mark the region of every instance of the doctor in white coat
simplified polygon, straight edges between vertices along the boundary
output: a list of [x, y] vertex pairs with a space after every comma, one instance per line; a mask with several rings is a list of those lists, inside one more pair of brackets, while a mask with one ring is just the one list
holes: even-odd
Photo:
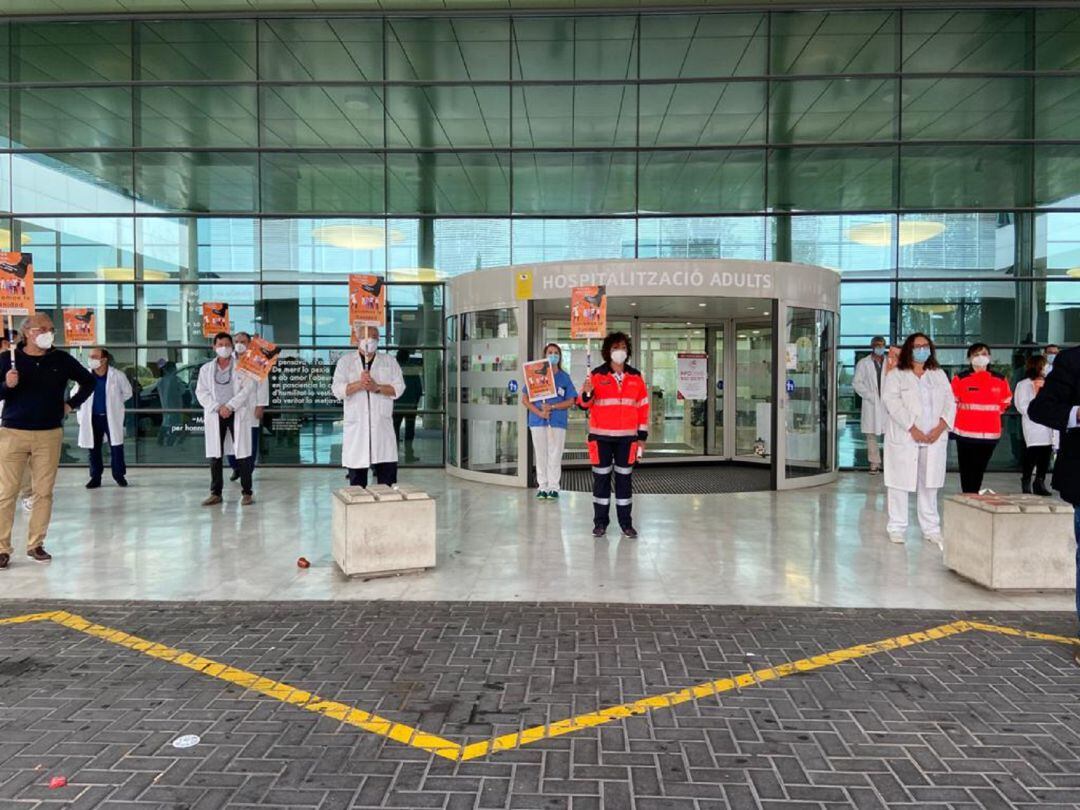
[[[255, 380], [256, 392], [251, 405], [251, 435], [252, 449], [250, 465], [254, 471], [259, 453], [259, 442], [262, 420], [265, 408], [269, 405], [269, 376]], [[235, 355], [238, 359], [246, 352], [251, 341], [251, 334], [244, 332], [235, 332], [234, 337]], [[235, 456], [230, 455], [227, 460], [232, 473], [230, 480], [236, 482], [240, 477], [240, 473]]]
[[125, 402], [134, 394], [125, 373], [113, 367], [112, 354], [102, 347], [96, 347], [89, 352], [88, 365], [95, 378], [95, 393], [80, 406], [77, 415], [79, 428], [77, 445], [88, 450], [89, 470], [90, 478], [85, 488], [92, 489], [100, 487], [103, 470], [102, 448], [106, 435], [110, 445], [110, 466], [113, 479], [121, 487], [127, 487], [124, 445]]
[[945, 481], [948, 441], [948, 432], [955, 422], [956, 404], [949, 379], [937, 362], [932, 341], [923, 333], [914, 333], [907, 338], [901, 350], [897, 367], [885, 376], [882, 388], [882, 397], [888, 416], [885, 434], [884, 481], [888, 491], [888, 537], [891, 542], [903, 544], [908, 524], [908, 493], [916, 492], [919, 524], [925, 540], [943, 547], [937, 497]]
[[205, 455], [210, 460], [211, 480], [211, 494], [202, 502], [205, 507], [222, 503], [223, 479], [223, 455], [235, 455], [240, 473], [242, 498], [241, 505], [253, 504], [251, 456], [251, 433], [252, 405], [257, 391], [254, 379], [236, 369], [233, 343], [230, 333], [222, 332], [215, 336], [214, 347], [216, 358], [207, 363], [200, 369], [195, 396], [204, 409], [204, 427]]
[[881, 459], [878, 436], [885, 432], [887, 416], [881, 397], [881, 386], [887, 370], [886, 356], [887, 346], [883, 336], [875, 336], [871, 342], [871, 354], [859, 360], [856, 365], [852, 384], [855, 391], [861, 398], [861, 411], [860, 428], [865, 437], [870, 473], [874, 475], [880, 473]]
[[378, 484], [395, 485], [397, 481], [397, 442], [392, 419], [394, 401], [403, 394], [405, 387], [402, 371], [397, 361], [390, 355], [378, 352], [378, 328], [371, 326], [357, 327], [359, 338], [358, 352], [342, 356], [336, 365], [332, 383], [332, 395], [344, 403], [344, 437], [341, 464], [348, 469], [350, 485], [367, 487], [369, 469], [373, 469]]

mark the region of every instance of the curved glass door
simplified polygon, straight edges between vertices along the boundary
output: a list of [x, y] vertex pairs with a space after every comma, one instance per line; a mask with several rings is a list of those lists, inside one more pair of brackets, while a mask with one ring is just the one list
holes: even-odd
[[778, 354], [782, 371], [779, 396], [783, 399], [782, 417], [779, 427], [784, 436], [783, 465], [778, 476], [781, 480], [802, 479], [818, 476], [833, 476], [835, 464], [835, 314], [827, 311], [793, 307], [787, 307], [783, 328], [784, 339]]

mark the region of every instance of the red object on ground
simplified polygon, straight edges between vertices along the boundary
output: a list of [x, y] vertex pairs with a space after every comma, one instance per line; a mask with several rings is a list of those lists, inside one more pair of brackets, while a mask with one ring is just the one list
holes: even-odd
[[66, 777], [60, 776], [56, 776], [51, 779], [49, 785], [49, 789], [55, 789], [62, 788], [67, 786], [67, 781]]
[[303, 568], [301, 569], [306, 569], [310, 567], [310, 562], [304, 557], [300, 557], [297, 562], [298, 567]]

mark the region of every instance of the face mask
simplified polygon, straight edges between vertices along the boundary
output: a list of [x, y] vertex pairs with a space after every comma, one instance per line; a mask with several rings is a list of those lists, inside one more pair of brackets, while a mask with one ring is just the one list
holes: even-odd
[[243, 354], [247, 349], [247, 345], [244, 343], [238, 343], [235, 347], [235, 353], [238, 355]]
[[231, 347], [227, 346], [215, 346], [215, 352], [218, 358], [225, 359], [229, 358], [233, 352]]
[[53, 332], [44, 332], [35, 336], [34, 340], [37, 347], [46, 350], [51, 349], [54, 343], [55, 336]]
[[875, 356], [881, 357], [885, 355], [887, 350], [886, 346], [878, 346], [873, 348], [873, 352]]
[[1056, 357], [1056, 354], [1047, 354], [1046, 357], [1048, 364], [1052, 365], [1053, 364]]
[[102, 364], [101, 358], [88, 358], [88, 365], [91, 370], [96, 370], [100, 368]]
[[627, 360], [628, 354], [625, 350], [617, 349], [612, 351], [610, 355], [612, 362], [618, 365], [624, 364]]
[[972, 357], [970, 361], [971, 365], [977, 370], [981, 370], [987, 368], [990, 363], [990, 358], [986, 355], [977, 355]]
[[370, 355], [375, 353], [378, 347], [378, 340], [367, 338], [369, 339], [364, 339], [359, 342], [359, 349], [366, 354]]
[[915, 347], [912, 355], [915, 362], [924, 363], [930, 359], [931, 351], [929, 347]]
[[560, 361], [560, 354], [549, 354], [547, 357], [549, 363], [553, 366], [557, 366]]

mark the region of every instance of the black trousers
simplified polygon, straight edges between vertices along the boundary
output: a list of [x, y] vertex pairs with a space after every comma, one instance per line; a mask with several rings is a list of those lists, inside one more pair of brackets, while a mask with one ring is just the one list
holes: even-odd
[[[371, 465], [370, 469], [374, 472], [377, 484], [391, 486], [397, 483], [397, 462], [385, 462]], [[368, 468], [348, 468], [349, 485], [353, 486], [368, 487]]]
[[401, 426], [404, 421], [405, 427], [405, 439], [406, 443], [414, 442], [417, 414], [406, 414], [394, 413], [392, 419], [396, 438], [401, 441]]
[[[240, 476], [242, 494], [248, 495], [253, 494], [252, 484], [253, 472], [253, 456], [245, 458], [237, 458], [236, 463]], [[211, 483], [211, 493], [220, 496], [223, 491], [223, 460], [221, 454], [217, 457], [210, 459]], [[218, 416], [221, 447], [223, 451], [226, 434], [232, 433], [234, 446], [236, 444], [236, 436], [234, 424], [235, 413], [226, 419]]]
[[956, 437], [957, 453], [962, 493], [978, 493], [982, 488], [983, 478], [989, 462], [998, 443], [997, 439], [989, 440], [971, 439]]
[[621, 528], [632, 528], [632, 476], [633, 468], [630, 457], [632, 446], [636, 445], [636, 439], [627, 437], [608, 440], [597, 440], [598, 463], [592, 467], [593, 485], [594, 525], [606, 527], [610, 521], [610, 508], [613, 476], [615, 495], [616, 515]]
[[1052, 454], [1052, 448], [1049, 444], [1042, 446], [1026, 446], [1023, 451], [1022, 466], [1022, 476], [1024, 480], [1029, 480], [1034, 472], [1037, 479], [1044, 479], [1048, 473]]

